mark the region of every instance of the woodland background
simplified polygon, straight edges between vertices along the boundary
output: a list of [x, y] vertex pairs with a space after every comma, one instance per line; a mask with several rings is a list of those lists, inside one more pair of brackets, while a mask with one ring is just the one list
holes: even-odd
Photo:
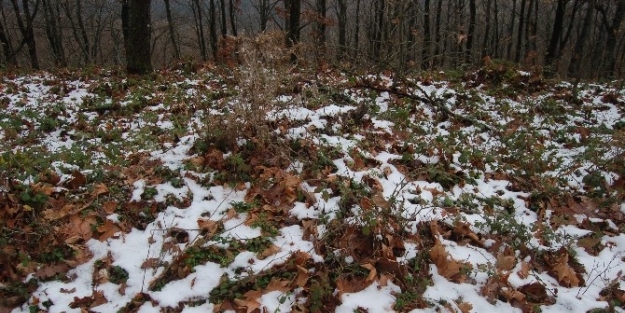
[[[444, 0], [440, 1], [418, 0], [179, 0], [0, 0], [0, 66], [7, 68], [26, 68], [35, 69], [55, 67], [114, 66], [124, 65], [133, 56], [124, 54], [125, 50], [143, 53], [149, 51], [152, 62], [143, 66], [162, 68], [178, 64], [180, 60], [231, 62], [238, 38], [269, 31], [284, 34], [285, 44], [299, 47], [292, 57], [309, 62], [342, 63], [363, 66], [374, 65], [399, 71], [414, 69], [459, 69], [499, 60], [514, 62], [550, 75], [591, 79], [624, 77], [625, 35], [623, 24], [625, 13], [625, 0]], [[149, 28], [133, 40], [127, 38], [142, 25]], [[145, 11], [149, 14], [138, 15], [134, 10]]]

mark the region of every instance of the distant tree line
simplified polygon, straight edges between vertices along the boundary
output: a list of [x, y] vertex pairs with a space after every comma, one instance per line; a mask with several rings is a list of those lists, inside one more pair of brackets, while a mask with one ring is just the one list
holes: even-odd
[[209, 0], [0, 0], [0, 66], [6, 68], [33, 68], [99, 66], [126, 66], [130, 72], [139, 73], [189, 60], [221, 62], [228, 47], [226, 43], [234, 37], [251, 36], [264, 32], [282, 32], [287, 47], [305, 47], [292, 55], [292, 61], [345, 62], [355, 65], [388, 67], [396, 70], [415, 69], [432, 70], [471, 67], [497, 60], [513, 62], [548, 73], [568, 77], [591, 78], [622, 78], [625, 71], [625, 0]]

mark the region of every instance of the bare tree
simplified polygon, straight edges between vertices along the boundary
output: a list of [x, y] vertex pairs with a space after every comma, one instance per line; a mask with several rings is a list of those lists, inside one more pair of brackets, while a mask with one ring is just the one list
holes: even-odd
[[[288, 13], [287, 21], [286, 26], [286, 33], [285, 40], [287, 47], [291, 47], [295, 45], [299, 42], [300, 38], [300, 24], [301, 4], [301, 0], [284, 0], [285, 9]], [[291, 55], [291, 61], [294, 62], [297, 60], [297, 56], [294, 52]]]
[[230, 22], [232, 34], [234, 37], [238, 36], [237, 25], [237, 15], [236, 13], [240, 4], [240, 0], [229, 0], [229, 10]]
[[601, 13], [602, 23], [607, 33], [605, 47], [605, 55], [603, 69], [602, 68], [603, 75], [610, 77], [615, 74], [616, 66], [616, 56], [615, 54], [616, 50], [617, 36], [623, 20], [625, 16], [625, 0], [617, 0], [617, 5], [611, 22], [608, 21], [607, 12], [605, 4], [598, 5], [597, 8]]
[[126, 55], [127, 63], [126, 67], [129, 74], [145, 74], [152, 71], [150, 37], [151, 39], [151, 19], [150, 14], [151, 4], [151, 0], [127, 0], [127, 17], [126, 26], [127, 24]]
[[585, 46], [590, 34], [590, 27], [593, 22], [595, 12], [596, 0], [592, 0], [587, 3], [586, 12], [579, 34], [577, 38], [569, 65], [568, 72], [569, 76], [574, 76], [579, 77], [581, 67], [581, 63], [584, 52]]
[[37, 14], [41, 0], [37, 0], [35, 3], [35, 7], [31, 15], [29, 0], [22, 0], [22, 8], [21, 10], [17, 0], [11, 0], [15, 13], [18, 26], [28, 50], [31, 66], [34, 69], [40, 69], [39, 61], [38, 59], [36, 41], [34, 31], [33, 22]]
[[469, 25], [467, 33], [467, 41], [465, 49], [465, 63], [472, 63], [473, 45], [475, 34], [476, 17], [477, 13], [476, 2], [475, 0], [469, 0], [469, 12], [470, 10], [469, 17], [470, 15], [469, 21]]
[[[17, 67], [17, 60], [11, 41], [4, 25], [4, 21], [0, 21], [0, 45], [2, 46], [3, 54], [5, 58], [5, 62], [12, 67]], [[0, 1], [0, 10], [4, 17], [4, 12], [3, 1]]]
[[559, 53], [560, 49], [558, 49], [563, 31], [564, 22], [564, 18], [566, 10], [569, 0], [558, 0], [557, 5], [555, 17], [552, 28], [551, 37], [546, 53], [545, 60], [545, 65], [552, 65], [557, 58], [559, 58]]
[[180, 54], [180, 50], [178, 40], [175, 29], [175, 26], [173, 21], [171, 9], [170, 0], [164, 0], [165, 7], [166, 11], [166, 16], [168, 24], [169, 30], [169, 34], [173, 49], [174, 49], [174, 58], [176, 59], [180, 59], [181, 55]]

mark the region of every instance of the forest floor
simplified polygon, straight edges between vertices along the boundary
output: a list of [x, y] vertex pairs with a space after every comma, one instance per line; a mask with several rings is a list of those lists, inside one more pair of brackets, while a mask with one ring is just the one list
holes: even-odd
[[614, 84], [554, 82], [510, 67], [493, 66], [461, 75], [434, 73], [405, 77], [392, 73], [349, 75], [333, 70], [313, 72], [251, 68], [235, 70], [201, 67], [164, 70], [140, 79], [109, 70], [60, 71], [2, 76], [0, 89], [0, 312], [391, 312], [625, 312], [625, 91]]

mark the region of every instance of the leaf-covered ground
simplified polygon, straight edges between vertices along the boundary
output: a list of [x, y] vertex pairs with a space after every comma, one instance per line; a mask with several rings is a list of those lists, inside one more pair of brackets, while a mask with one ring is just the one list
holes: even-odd
[[113, 71], [57, 72], [3, 77], [0, 81], [0, 312], [441, 312], [622, 312], [625, 307], [625, 118], [625, 92], [612, 84], [548, 82], [529, 73], [497, 66], [455, 77], [439, 74], [405, 77], [391, 73], [355, 76], [332, 71], [294, 73], [251, 66], [243, 69], [191, 68], [163, 71], [144, 78], [125, 77]]

